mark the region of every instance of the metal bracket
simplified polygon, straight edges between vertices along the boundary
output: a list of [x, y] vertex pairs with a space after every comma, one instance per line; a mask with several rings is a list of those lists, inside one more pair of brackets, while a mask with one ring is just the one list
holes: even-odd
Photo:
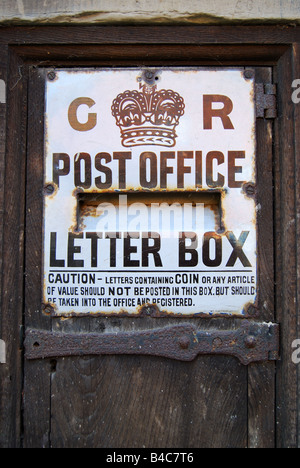
[[184, 324], [155, 329], [131, 332], [107, 333], [67, 333], [28, 329], [26, 333], [25, 346], [25, 356], [27, 360], [66, 356], [127, 354], [159, 356], [184, 361], [191, 361], [198, 355], [208, 354], [217, 355], [228, 355], [237, 357], [243, 365], [247, 365], [252, 362], [275, 360], [279, 359], [279, 325], [271, 323], [261, 323], [244, 321], [240, 327], [230, 330], [200, 330], [191, 324]]
[[269, 84], [258, 83], [255, 85], [256, 99], [256, 117], [258, 118], [275, 119], [277, 116], [277, 98], [276, 100], [277, 89], [275, 84]]

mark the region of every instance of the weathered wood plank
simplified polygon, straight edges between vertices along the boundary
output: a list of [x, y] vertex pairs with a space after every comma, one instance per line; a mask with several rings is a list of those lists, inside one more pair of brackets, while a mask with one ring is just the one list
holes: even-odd
[[[295, 155], [296, 195], [295, 220], [296, 226], [296, 235], [297, 243], [296, 247], [297, 251], [297, 276], [298, 280], [297, 285], [297, 339], [300, 339], [300, 312], [299, 308], [300, 300], [300, 289], [299, 285], [300, 269], [300, 250], [299, 246], [300, 226], [300, 162], [299, 158], [300, 150], [300, 104], [299, 100], [300, 96], [300, 85], [298, 81], [297, 94], [297, 101], [294, 105], [295, 147]], [[295, 44], [293, 52], [294, 52], [294, 77], [293, 75], [294, 80], [300, 80], [300, 44]], [[299, 397], [300, 385], [300, 363], [297, 364], [297, 374], [298, 378], [297, 395], [298, 419], [298, 423], [297, 427], [299, 428], [300, 414], [300, 401]], [[298, 428], [298, 438], [297, 445], [300, 449], [300, 432]], [[292, 91], [297, 91], [294, 87]]]
[[12, 52], [9, 57], [8, 80], [7, 125], [7, 140], [6, 151], [4, 217], [3, 229], [2, 292], [1, 330], [2, 338], [6, 343], [7, 353], [5, 366], [0, 366], [1, 392], [0, 445], [6, 447], [16, 447], [20, 446], [21, 424], [22, 359], [22, 354], [20, 342], [20, 327], [22, 325], [23, 297], [24, 217], [25, 205], [25, 176], [26, 144], [27, 82], [26, 71], [22, 61]]
[[[258, 260], [258, 282], [259, 286], [258, 299], [259, 320], [269, 322], [274, 322], [274, 268], [273, 251], [274, 247], [273, 232], [273, 159], [272, 142], [273, 138], [272, 121], [258, 118], [256, 126], [257, 164], [257, 218]], [[248, 422], [249, 432], [248, 439], [250, 448], [272, 448], [275, 444], [275, 417], [274, 413], [275, 393], [275, 363], [252, 364], [248, 370], [249, 399]], [[272, 83], [272, 68], [255, 68], [256, 83]]]
[[199, 358], [190, 363], [182, 363], [159, 358], [119, 356], [113, 357], [104, 356], [96, 358], [63, 359], [58, 361], [56, 372], [53, 377], [51, 411], [52, 409], [51, 442], [53, 447], [64, 447], [147, 448], [243, 447], [247, 446], [246, 370], [232, 358], [213, 358], [208, 356]]
[[[42, 313], [42, 245], [43, 193], [44, 142], [44, 114], [45, 74], [43, 70], [29, 67], [28, 104], [28, 133], [27, 156], [27, 166], [26, 215], [26, 244], [25, 267], [25, 328], [33, 326], [44, 329], [51, 329], [51, 318]], [[24, 398], [26, 402], [24, 406], [24, 448], [41, 447], [49, 447], [50, 415], [51, 367], [51, 362], [29, 362], [25, 360], [24, 365]]]
[[60, 65], [65, 62], [70, 66], [101, 66], [114, 61], [120, 66], [132, 66], [152, 63], [156, 66], [165, 66], [170, 62], [173, 66], [177, 65], [192, 66], [203, 66], [208, 64], [212, 66], [233, 65], [244, 65], [252, 63], [265, 65], [273, 65], [287, 49], [286, 44], [275, 46], [269, 45], [238, 44], [223, 46], [219, 44], [212, 44], [204, 45], [167, 43], [159, 49], [156, 44], [108, 44], [88, 44], [81, 46], [72, 44], [58, 45], [31, 45], [18, 47], [18, 52], [26, 62], [27, 57], [38, 65], [47, 66]]
[[300, 42], [300, 27], [292, 25], [283, 27], [279, 25], [249, 26], [243, 26], [237, 25], [233, 26], [225, 25], [220, 26], [194, 25], [138, 25], [126, 26], [118, 23], [118, 25], [84, 26], [74, 26], [70, 27], [62, 26], [34, 26], [29, 28], [20, 26], [0, 28], [0, 43], [8, 43], [12, 45], [45, 44], [123, 44], [203, 44], [224, 44], [228, 45], [235, 44], [290, 44], [294, 42]]
[[[3, 219], [4, 207], [4, 192], [5, 170], [5, 156], [6, 134], [6, 94], [7, 76], [7, 72], [8, 48], [4, 46], [0, 53], [0, 120], [0, 251], [2, 252]], [[2, 272], [2, 254], [0, 257], [0, 269]], [[2, 286], [0, 281], [0, 298], [1, 296], [1, 286]], [[0, 338], [1, 340], [1, 333]]]
[[[4, 204], [4, 192], [5, 170], [5, 157], [6, 135], [6, 96], [7, 76], [8, 46], [1, 48], [0, 55], [0, 80], [2, 80], [1, 86], [0, 105], [0, 253], [1, 251], [0, 260], [0, 271], [2, 271], [3, 226]], [[7, 372], [7, 370], [4, 371], [4, 364], [3, 363], [0, 367], [0, 415], [6, 406], [5, 393], [3, 386], [4, 379]], [[0, 281], [0, 339], [4, 339], [3, 326], [4, 316], [2, 310], [2, 281]], [[2, 431], [2, 426], [0, 421], [0, 447], [4, 446], [4, 439]]]
[[278, 86], [278, 104], [279, 114], [275, 126], [276, 131], [275, 160], [275, 204], [276, 278], [276, 319], [281, 325], [281, 359], [277, 366], [277, 447], [282, 448], [297, 448], [297, 368], [293, 363], [291, 358], [292, 350], [292, 343], [297, 337], [297, 276], [296, 272], [297, 244], [295, 214], [295, 190], [296, 184], [295, 161], [298, 156], [295, 151], [294, 125], [294, 107], [291, 98], [293, 77], [292, 70], [293, 58], [291, 50], [281, 58], [278, 64], [276, 75]]

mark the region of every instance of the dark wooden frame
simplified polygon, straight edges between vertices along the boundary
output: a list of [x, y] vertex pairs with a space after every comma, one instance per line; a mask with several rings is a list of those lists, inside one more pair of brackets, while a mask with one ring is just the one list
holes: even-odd
[[[235, 65], [261, 67], [273, 66], [275, 81], [278, 85], [278, 117], [274, 124], [262, 120], [256, 129], [260, 153], [266, 155], [266, 172], [259, 174], [268, 193], [261, 216], [269, 218], [274, 212], [274, 269], [271, 261], [273, 246], [266, 243], [261, 247], [261, 279], [263, 292], [260, 305], [260, 320], [274, 320], [273, 314], [275, 301], [275, 319], [281, 326], [281, 359], [276, 365], [276, 383], [274, 376], [275, 363], [250, 366], [247, 372], [249, 401], [248, 414], [248, 446], [272, 447], [276, 439], [276, 447], [296, 447], [300, 445], [298, 426], [300, 407], [298, 396], [298, 369], [291, 359], [293, 339], [299, 338], [299, 289], [296, 278], [300, 260], [297, 242], [300, 225], [299, 213], [300, 203], [299, 189], [300, 105], [292, 104], [292, 81], [300, 77], [300, 28], [292, 26], [117, 26], [59, 27], [24, 27], [4, 28], [0, 29], [0, 77], [7, 81], [7, 106], [1, 110], [2, 123], [6, 119], [5, 131], [0, 132], [0, 191], [5, 195], [0, 197], [0, 234], [3, 239], [1, 298], [0, 336], [7, 344], [7, 364], [0, 366], [0, 447], [22, 447], [23, 423], [26, 418], [26, 403], [23, 408], [24, 370], [22, 337], [24, 326], [30, 325], [33, 316], [35, 325], [45, 329], [51, 326], [47, 317], [39, 313], [37, 318], [35, 306], [40, 303], [40, 294], [37, 290], [41, 275], [40, 266], [41, 236], [35, 222], [42, 212], [41, 197], [42, 186], [36, 183], [39, 168], [36, 164], [43, 147], [43, 121], [41, 115], [41, 104], [44, 98], [43, 79], [40, 70], [44, 67], [58, 66], [149, 65], [207, 65], [218, 66]], [[29, 363], [24, 377], [29, 379], [27, 398], [33, 402], [38, 394], [41, 402], [38, 419], [30, 418], [33, 427], [26, 428], [24, 446], [49, 446], [50, 402], [49, 370], [41, 369], [38, 363]], [[273, 174], [268, 171], [268, 161], [272, 157], [265, 136], [273, 130], [275, 136]], [[260, 80], [266, 82], [271, 78], [266, 71], [257, 74]], [[264, 390], [267, 384], [271, 390], [268, 400]], [[275, 295], [273, 284], [273, 269], [275, 273]], [[5, 163], [5, 182], [2, 169]], [[31, 248], [24, 248], [29, 240]], [[258, 401], [262, 402], [257, 414]]]

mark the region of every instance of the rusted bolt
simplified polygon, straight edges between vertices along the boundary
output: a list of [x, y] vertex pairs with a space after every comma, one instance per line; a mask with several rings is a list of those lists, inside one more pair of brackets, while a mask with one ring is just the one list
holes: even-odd
[[186, 336], [184, 336], [179, 339], [179, 344], [182, 350], [183, 349], [187, 349], [189, 347], [190, 343], [190, 341], [188, 337]]
[[56, 73], [54, 71], [50, 71], [47, 75], [47, 76], [50, 81], [54, 81], [56, 77]]
[[245, 338], [245, 346], [250, 349], [252, 349], [256, 347], [257, 341], [255, 337], [251, 335], [250, 335]]
[[250, 69], [246, 69], [244, 72], [244, 78], [246, 79], [250, 79], [254, 78], [254, 70]]
[[256, 188], [254, 184], [252, 183], [246, 183], [245, 185], [244, 183], [243, 189], [247, 196], [252, 197], [254, 197], [256, 192]]
[[51, 184], [47, 184], [44, 188], [44, 190], [45, 194], [50, 195], [54, 193], [55, 189], [55, 187]]
[[259, 310], [257, 308], [252, 305], [250, 305], [247, 311], [248, 315], [252, 317], [258, 317], [259, 315]]
[[222, 344], [222, 339], [218, 337], [214, 339], [213, 342], [213, 346], [216, 347], [220, 347]]
[[42, 305], [43, 313], [47, 315], [52, 315], [54, 310], [52, 306], [49, 304], [44, 304]]

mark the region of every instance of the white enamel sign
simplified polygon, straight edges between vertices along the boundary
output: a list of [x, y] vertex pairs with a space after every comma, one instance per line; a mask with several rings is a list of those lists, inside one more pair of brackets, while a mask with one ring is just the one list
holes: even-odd
[[245, 78], [242, 69], [171, 69], [150, 70], [128, 69], [102, 70], [60, 70], [52, 73], [46, 87], [44, 237], [44, 277], [43, 292], [45, 305], [54, 315], [103, 314], [136, 315], [151, 311], [157, 315], [172, 314], [180, 316], [207, 314], [243, 315], [256, 299], [256, 208], [254, 199], [246, 195], [245, 187], [255, 185], [255, 144], [254, 81]]

